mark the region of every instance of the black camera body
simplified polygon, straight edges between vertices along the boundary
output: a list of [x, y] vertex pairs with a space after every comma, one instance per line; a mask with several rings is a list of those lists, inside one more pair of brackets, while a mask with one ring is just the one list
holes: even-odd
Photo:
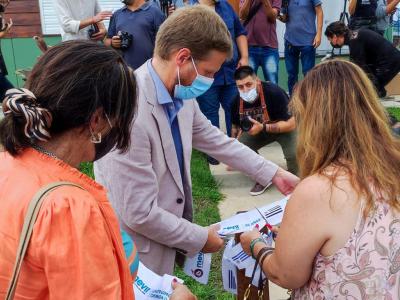
[[132, 45], [133, 39], [133, 35], [129, 33], [124, 31], [120, 31], [119, 33], [118, 31], [118, 37], [120, 38], [121, 42], [120, 50], [126, 50]]
[[88, 35], [90, 39], [94, 36], [93, 35], [99, 32], [99, 28], [97, 24], [92, 24], [88, 30]]
[[250, 131], [253, 126], [253, 123], [251, 121], [249, 116], [246, 116], [241, 120], [240, 125], [241, 129], [245, 132], [246, 132]]

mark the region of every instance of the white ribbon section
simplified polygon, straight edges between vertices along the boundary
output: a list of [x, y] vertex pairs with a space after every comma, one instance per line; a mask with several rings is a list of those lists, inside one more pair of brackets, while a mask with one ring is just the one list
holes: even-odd
[[[219, 223], [221, 227], [219, 231], [220, 236], [226, 238], [235, 235], [235, 234], [252, 230], [257, 224], [258, 224], [261, 229], [266, 223], [260, 214], [255, 208], [245, 213], [238, 214]], [[281, 223], [283, 215], [289, 196], [288, 197], [265, 206], [259, 209], [271, 225], [276, 225]]]
[[205, 254], [201, 252], [200, 252], [191, 258], [187, 257], [185, 261], [184, 270], [185, 273], [189, 276], [193, 278], [200, 283], [205, 284], [209, 283], [208, 282], [211, 265], [211, 262], [212, 254], [210, 253]]
[[138, 273], [136, 279], [134, 283], [134, 288], [135, 300], [168, 300], [173, 291], [171, 286], [173, 279], [177, 279], [179, 283], [183, 283], [182, 280], [173, 276], [166, 274], [162, 276], [157, 275], [141, 263], [139, 263]]

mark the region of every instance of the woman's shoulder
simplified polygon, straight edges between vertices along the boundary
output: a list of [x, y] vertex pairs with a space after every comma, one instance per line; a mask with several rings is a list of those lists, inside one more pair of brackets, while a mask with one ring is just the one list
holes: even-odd
[[46, 198], [43, 202], [42, 209], [45, 210], [50, 207], [53, 213], [61, 212], [67, 210], [78, 210], [84, 212], [84, 210], [91, 210], [98, 207], [98, 203], [94, 196], [90, 192], [86, 190], [82, 187], [73, 183], [63, 183], [56, 187], [51, 191], [47, 194]]
[[307, 177], [300, 182], [296, 188], [293, 194], [296, 198], [301, 198], [304, 204], [308, 204], [317, 206], [329, 208], [329, 211], [334, 211], [343, 209], [343, 207], [347, 207], [351, 203], [356, 203], [359, 199], [355, 190], [351, 184], [350, 178], [343, 172], [335, 173], [334, 168], [328, 168], [322, 173], [314, 174]]

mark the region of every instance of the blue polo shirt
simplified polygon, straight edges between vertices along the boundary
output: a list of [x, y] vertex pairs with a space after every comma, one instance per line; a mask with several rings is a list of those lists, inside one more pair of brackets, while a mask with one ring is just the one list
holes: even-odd
[[[230, 33], [232, 39], [233, 51], [233, 58], [222, 65], [220, 70], [215, 74], [213, 86], [217, 86], [231, 84], [235, 84], [234, 75], [239, 59], [239, 53], [236, 41], [236, 38], [242, 35], [247, 35], [247, 32], [240, 22], [239, 18], [236, 13], [233, 9], [231, 5], [225, 0], [220, 0], [215, 3], [215, 10], [218, 15], [222, 18], [228, 29]], [[190, 5], [198, 4], [198, 0], [190, 0]]]
[[164, 84], [159, 76], [154, 69], [152, 65], [151, 60], [148, 60], [146, 64], [156, 89], [156, 95], [158, 103], [163, 106], [164, 110], [170, 126], [171, 132], [175, 147], [178, 162], [181, 174], [182, 180], [183, 182], [184, 171], [184, 167], [183, 148], [180, 131], [178, 119], [177, 117], [178, 113], [183, 106], [183, 100], [178, 98], [172, 98]]
[[124, 31], [133, 35], [133, 41], [131, 47], [123, 52], [123, 57], [129, 66], [135, 69], [139, 67], [152, 57], [155, 44], [156, 35], [160, 25], [166, 18], [156, 3], [150, 0], [144, 3], [139, 9], [132, 11], [126, 6], [114, 12], [114, 13], [110, 21], [108, 32], [108, 38], [111, 38], [117, 35], [119, 31]]
[[323, 4], [321, 0], [289, 0], [288, 13], [289, 19], [287, 23], [286, 22], [285, 40], [289, 42], [292, 46], [312, 46], [317, 32], [316, 27], [316, 16], [315, 7]]

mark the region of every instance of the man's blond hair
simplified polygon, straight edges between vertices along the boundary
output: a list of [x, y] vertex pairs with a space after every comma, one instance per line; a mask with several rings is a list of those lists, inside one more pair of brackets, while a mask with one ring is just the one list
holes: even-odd
[[212, 49], [223, 53], [227, 53], [229, 59], [232, 55], [232, 42], [230, 34], [223, 20], [211, 9], [202, 5], [196, 5], [191, 7], [180, 8], [171, 15], [161, 26], [157, 34], [154, 53], [157, 56], [167, 61], [174, 51], [184, 48], [188, 48], [191, 52], [193, 58], [200, 60], [204, 59]]

